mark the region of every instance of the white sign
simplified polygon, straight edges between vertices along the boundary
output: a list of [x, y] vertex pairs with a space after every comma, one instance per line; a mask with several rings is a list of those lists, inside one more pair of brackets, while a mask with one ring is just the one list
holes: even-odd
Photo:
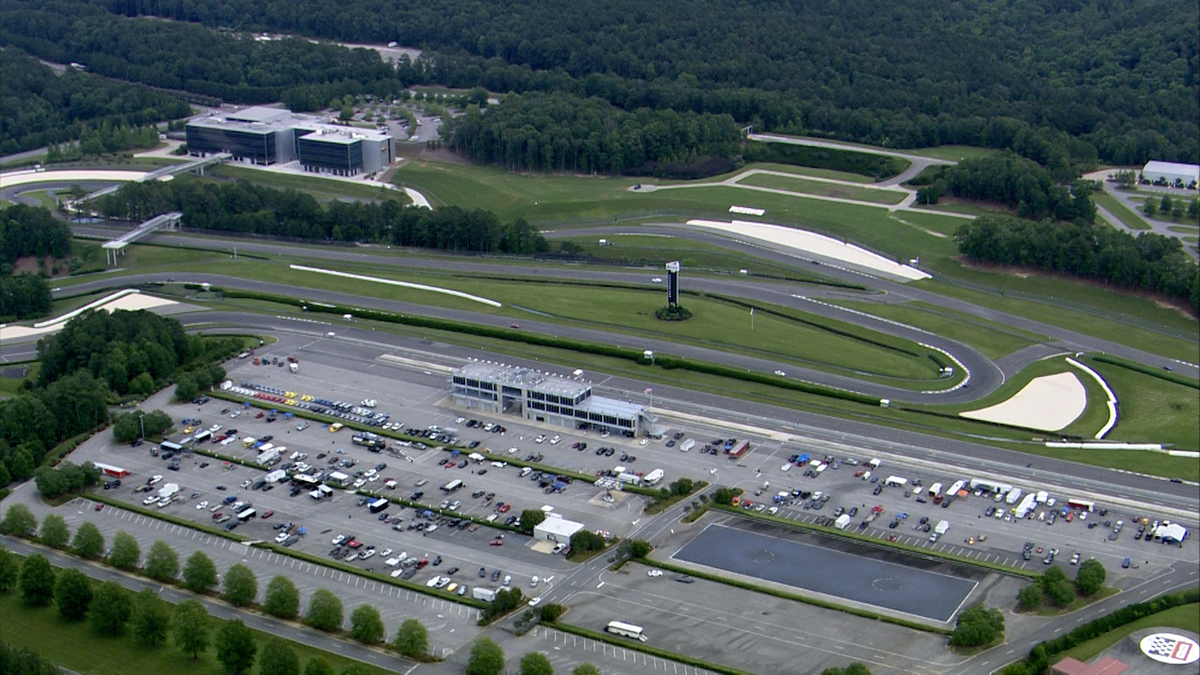
[[1174, 634], [1156, 633], [1143, 638], [1140, 642], [1140, 647], [1143, 653], [1152, 659], [1162, 663], [1176, 665], [1190, 664], [1200, 660], [1200, 646], [1192, 639]]

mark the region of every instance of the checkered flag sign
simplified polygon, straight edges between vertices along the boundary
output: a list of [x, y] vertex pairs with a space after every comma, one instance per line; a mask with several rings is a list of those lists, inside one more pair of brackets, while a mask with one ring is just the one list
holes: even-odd
[[1148, 656], [1157, 661], [1175, 664], [1187, 664], [1200, 660], [1200, 646], [1193, 640], [1176, 635], [1164, 633], [1158, 633], [1143, 638], [1140, 644], [1142, 651]]
[[1164, 635], [1155, 635], [1145, 651], [1150, 654], [1168, 657], [1172, 656], [1176, 648], [1181, 643], [1173, 637]]

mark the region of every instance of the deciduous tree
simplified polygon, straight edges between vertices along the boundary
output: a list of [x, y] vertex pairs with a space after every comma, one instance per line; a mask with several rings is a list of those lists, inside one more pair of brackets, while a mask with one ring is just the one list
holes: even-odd
[[257, 644], [252, 631], [239, 618], [226, 621], [217, 634], [215, 642], [218, 661], [224, 666], [227, 671], [239, 675], [250, 670], [255, 661], [257, 653]]
[[140, 547], [136, 539], [125, 531], [118, 531], [114, 536], [113, 541], [112, 552], [109, 557], [110, 564], [119, 569], [126, 571], [131, 571], [138, 568], [140, 561]]
[[415, 658], [426, 654], [429, 646], [427, 630], [421, 622], [414, 618], [409, 618], [404, 621], [399, 628], [393, 644], [394, 648], [402, 654], [410, 658]]
[[473, 644], [470, 657], [465, 671], [466, 675], [500, 675], [504, 668], [505, 657], [501, 648], [492, 640], [486, 637], [479, 637]]
[[184, 566], [182, 577], [185, 587], [196, 593], [206, 593], [214, 589], [219, 581], [215, 564], [204, 552], [198, 550], [189, 556]]
[[330, 631], [340, 630], [343, 622], [343, 607], [341, 601], [331, 592], [325, 589], [318, 589], [312, 595], [305, 621], [311, 626], [319, 630]]
[[54, 594], [56, 605], [61, 616], [68, 621], [81, 621], [86, 617], [88, 609], [93, 597], [91, 580], [81, 572], [73, 568], [66, 568], [59, 573], [56, 581]]
[[273, 637], [266, 642], [259, 656], [259, 675], [300, 675], [301, 671], [299, 659], [292, 647], [284, 640]]
[[172, 613], [171, 628], [175, 642], [183, 652], [192, 654], [193, 661], [198, 658], [198, 654], [206, 650], [209, 644], [209, 636], [211, 628], [211, 620], [204, 606], [196, 600], [190, 599], [177, 604]]
[[142, 642], [155, 647], [166, 640], [171, 614], [168, 603], [162, 600], [153, 589], [147, 588], [135, 595], [133, 605], [132, 625], [135, 636]]
[[179, 572], [179, 566], [178, 555], [173, 548], [164, 541], [156, 540], [152, 545], [145, 562], [144, 571], [145, 575], [157, 581], [164, 583], [173, 583], [177, 579]]
[[0, 523], [0, 530], [8, 534], [19, 537], [29, 537], [37, 530], [37, 520], [27, 506], [23, 504], [17, 503], [9, 506], [5, 513], [5, 517]]
[[65, 520], [57, 514], [51, 513], [46, 516], [43, 520], [39, 532], [39, 537], [43, 544], [58, 549], [64, 548], [70, 540], [70, 532]]
[[257, 596], [257, 579], [253, 571], [247, 566], [239, 563], [234, 565], [226, 572], [223, 583], [223, 592], [222, 597], [227, 601], [236, 606], [245, 606], [253, 603]]
[[22, 597], [30, 604], [40, 606], [48, 605], [54, 596], [56, 576], [53, 568], [45, 557], [40, 554], [34, 554], [27, 557], [22, 564], [19, 579], [19, 587]]
[[374, 644], [382, 641], [386, 634], [382, 618], [378, 610], [371, 605], [361, 605], [352, 612], [350, 636], [355, 640], [367, 644]]
[[544, 653], [538, 652], [528, 652], [521, 658], [518, 675], [553, 675], [553, 667], [549, 660]]
[[94, 597], [89, 610], [89, 621], [94, 630], [105, 635], [119, 635], [123, 633], [132, 612], [132, 603], [130, 597], [130, 593], [115, 582], [110, 581], [101, 584]]
[[104, 554], [105, 540], [99, 529], [89, 521], [85, 521], [79, 527], [72, 542], [72, 549], [75, 554], [86, 559], [98, 559]]
[[263, 610], [270, 615], [285, 619], [294, 619], [298, 616], [300, 605], [300, 597], [297, 589], [290, 579], [282, 575], [276, 575], [269, 583], [264, 596]]

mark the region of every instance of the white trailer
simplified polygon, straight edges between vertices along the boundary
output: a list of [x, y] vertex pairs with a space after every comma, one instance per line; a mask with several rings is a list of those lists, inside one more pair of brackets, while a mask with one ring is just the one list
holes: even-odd
[[656, 484], [664, 478], [665, 472], [661, 469], [656, 469], [642, 477], [642, 482], [644, 485], [651, 486]]
[[836, 519], [834, 523], [835, 528], [839, 530], [845, 530], [849, 525], [851, 521], [851, 517], [847, 514], [843, 514]]
[[287, 472], [281, 469], [270, 472], [263, 477], [266, 483], [279, 483], [288, 480]]
[[898, 487], [907, 485], [908, 481], [907, 479], [902, 477], [896, 476], [889, 476], [885, 481], [885, 485], [890, 486], [894, 486]]
[[496, 591], [495, 589], [480, 587], [474, 587], [471, 592], [474, 599], [482, 600], [486, 602], [490, 602], [494, 600], [496, 596]]
[[940, 494], [943, 486], [942, 483], [938, 482], [933, 484], [929, 489], [929, 495], [934, 498]]
[[1016, 518], [1024, 518], [1028, 515], [1030, 511], [1036, 507], [1036, 495], [1033, 493], [1027, 493], [1017, 509], [1015, 514]]
[[1039, 504], [1044, 504], [1048, 501], [1049, 497], [1048, 492], [1044, 491], [1040, 491], [1036, 493], [1036, 502]]
[[279, 449], [271, 448], [259, 453], [256, 460], [260, 464], [266, 466], [270, 465], [279, 460], [280, 454]]
[[167, 483], [157, 491], [160, 499], [169, 499], [181, 490], [180, 489], [179, 485], [174, 483]]
[[945, 534], [948, 530], [950, 526], [949, 522], [945, 520], [941, 520], [937, 525], [934, 530], [939, 536]]
[[979, 479], [972, 479], [969, 486], [973, 489], [979, 489], [990, 492], [999, 493], [1006, 493], [1012, 490], [1013, 486], [989, 480]]
[[966, 485], [965, 481], [960, 480], [954, 483], [951, 487], [946, 493], [949, 496], [954, 496], [958, 494]]
[[695, 446], [695, 440], [690, 438], [680, 443], [680, 452], [687, 452]]
[[623, 473], [618, 473], [616, 477], [619, 484], [627, 484], [640, 485], [642, 482], [642, 478], [631, 472], [621, 472]]
[[1008, 493], [1006, 498], [1006, 502], [1010, 505], [1016, 504], [1021, 498], [1022, 494], [1022, 490], [1019, 488], [1012, 488]]

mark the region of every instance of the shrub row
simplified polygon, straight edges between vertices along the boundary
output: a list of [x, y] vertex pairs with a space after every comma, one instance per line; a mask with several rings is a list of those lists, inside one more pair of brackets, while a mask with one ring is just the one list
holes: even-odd
[[367, 497], [387, 499], [391, 503], [412, 508], [421, 511], [429, 511], [445, 516], [467, 520], [482, 526], [513, 533], [524, 534], [522, 530], [514, 526], [507, 525], [498, 521], [487, 521], [486, 519], [445, 509], [441, 509], [435, 506], [379, 493], [362, 490], [357, 490], [356, 494]]
[[723, 584], [827, 609], [839, 611], [870, 619], [886, 622], [922, 631], [945, 635], [950, 635], [953, 631], [851, 606], [836, 603], [738, 579], [725, 577], [710, 572], [688, 568], [671, 563], [645, 558], [639, 558], [634, 561], [642, 564]]
[[[351, 574], [372, 579], [384, 583], [482, 609], [485, 604], [472, 598], [457, 595], [408, 581], [364, 570], [339, 561], [324, 559], [319, 556], [281, 546], [270, 542], [255, 542], [253, 546], [271, 550], [279, 555], [309, 562], [315, 565], [332, 568]], [[245, 543], [250, 538], [222, 529], [121, 501], [93, 492], [87, 498], [115, 507], [191, 529], [200, 531], [240, 543]]]
[[1196, 389], [1200, 389], [1200, 381], [1186, 377], [1182, 375], [1145, 365], [1118, 357], [1105, 354], [1095, 354], [1091, 356], [1093, 360], [1134, 371], [1157, 378]]
[[724, 675], [752, 675], [747, 672], [727, 666], [706, 661], [688, 655], [682, 654], [651, 646], [636, 640], [622, 639], [605, 632], [595, 631], [564, 623], [556, 622], [544, 622], [544, 624], [561, 631], [635, 651], [693, 666]]
[[[711, 507], [743, 517], [759, 519], [794, 528], [815, 531], [823, 534], [875, 545], [882, 545], [880, 541], [870, 536], [849, 529], [844, 530], [796, 521], [776, 516], [749, 511], [724, 504], [713, 503]], [[952, 562], [985, 569], [1013, 576], [1035, 579], [1042, 576], [1036, 572], [1011, 568], [1001, 565], [928, 549], [924, 549], [900, 543], [886, 542], [887, 547], [903, 550], [920, 556], [943, 559]]]
[[1180, 593], [1165, 595], [1143, 602], [1129, 605], [1080, 626], [1063, 636], [1036, 644], [1026, 659], [1009, 665], [1000, 671], [1001, 675], [1039, 675], [1046, 670], [1058, 655], [1078, 645], [1138, 620], [1178, 606], [1200, 603], [1200, 589], [1193, 588]]
[[[301, 307], [311, 311], [339, 315], [350, 313], [361, 318], [516, 342], [622, 359], [642, 365], [649, 365], [642, 352], [638, 350], [544, 336], [529, 332], [401, 314], [394, 314], [377, 310], [331, 305], [309, 305], [302, 300], [253, 291], [237, 289], [220, 289], [225, 297], [253, 299]], [[686, 370], [751, 382], [875, 406], [879, 405], [880, 398], [797, 380], [780, 380], [772, 375], [663, 355], [657, 355], [654, 362], [662, 368]]]
[[706, 297], [737, 306], [756, 310], [763, 313], [813, 328], [909, 356], [920, 357], [921, 354], [898, 345], [892, 344], [859, 334], [853, 331], [832, 327], [821, 322], [803, 318], [767, 307], [762, 306], [753, 302], [737, 298], [716, 294], [696, 292], [701, 297]]

